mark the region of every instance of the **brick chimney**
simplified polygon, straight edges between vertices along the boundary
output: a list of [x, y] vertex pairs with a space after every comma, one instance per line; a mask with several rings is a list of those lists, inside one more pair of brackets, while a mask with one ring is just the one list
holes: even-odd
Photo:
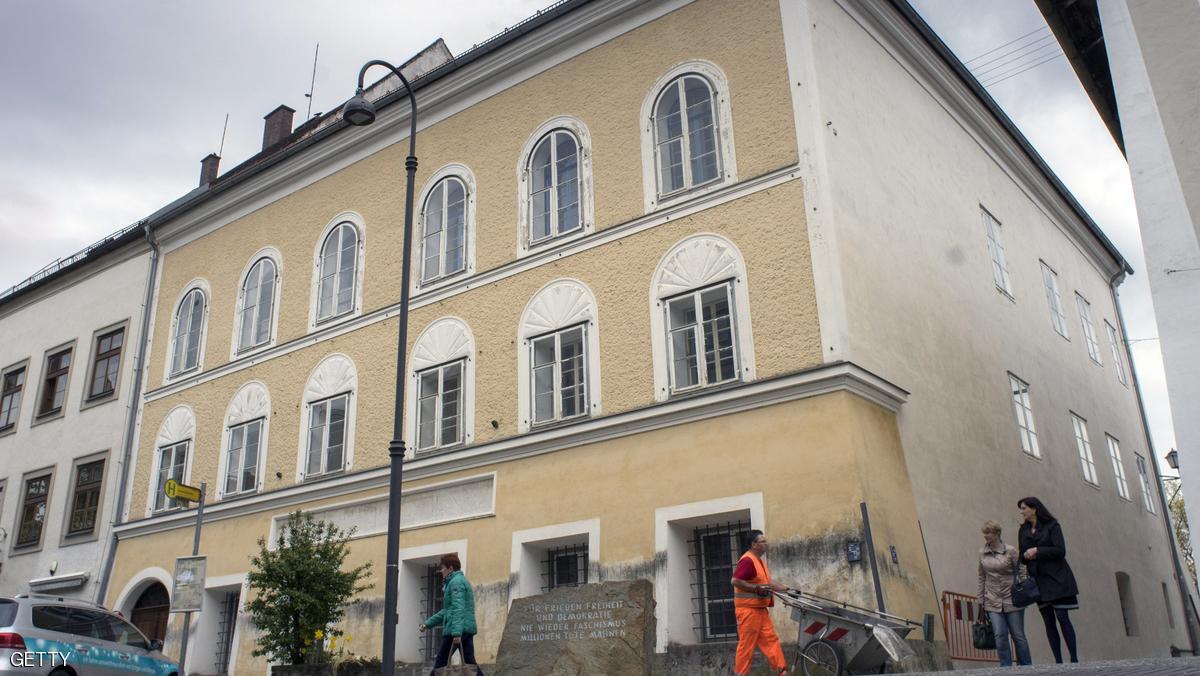
[[263, 151], [275, 145], [292, 133], [293, 116], [296, 111], [285, 105], [281, 105], [264, 117], [265, 121], [263, 139]]
[[200, 186], [204, 186], [210, 184], [217, 178], [219, 163], [221, 158], [213, 153], [211, 153], [201, 160], [201, 165]]

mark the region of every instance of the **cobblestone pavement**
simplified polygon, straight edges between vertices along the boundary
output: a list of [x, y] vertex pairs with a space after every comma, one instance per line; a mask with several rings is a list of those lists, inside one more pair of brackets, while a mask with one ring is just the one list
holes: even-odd
[[[1150, 658], [1091, 662], [1076, 664], [1051, 664], [1009, 668], [989, 667], [977, 669], [963, 669], [956, 672], [971, 676], [1022, 676], [1028, 674], [1063, 674], [1069, 676], [1106, 676], [1110, 675], [1151, 676], [1200, 676], [1200, 656], [1186, 658]], [[944, 676], [945, 672], [928, 672], [926, 676], [937, 674]]]

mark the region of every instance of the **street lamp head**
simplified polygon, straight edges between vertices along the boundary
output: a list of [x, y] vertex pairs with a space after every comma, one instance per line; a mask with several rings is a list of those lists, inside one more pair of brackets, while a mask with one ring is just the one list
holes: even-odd
[[1173, 449], [1165, 456], [1168, 466], [1172, 469], [1177, 470], [1179, 466], [1178, 459], [1178, 454], [1177, 450]]
[[366, 100], [363, 94], [363, 90], [359, 88], [356, 93], [344, 106], [342, 112], [342, 117], [350, 124], [354, 126], [366, 126], [372, 124], [376, 118], [376, 114], [373, 104]]

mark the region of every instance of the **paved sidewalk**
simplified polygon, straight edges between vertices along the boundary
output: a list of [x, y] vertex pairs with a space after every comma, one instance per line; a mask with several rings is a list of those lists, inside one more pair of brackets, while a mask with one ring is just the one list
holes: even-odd
[[[955, 672], [971, 676], [1023, 676], [1027, 674], [1063, 674], [1069, 676], [1129, 675], [1134, 676], [1200, 676], [1200, 657], [1188, 657], [1186, 658], [1150, 658], [1091, 662], [1075, 664], [1050, 664], [1008, 668], [990, 667], [975, 669], [962, 669]], [[927, 672], [926, 676], [938, 675], [943, 676], [949, 672]]]

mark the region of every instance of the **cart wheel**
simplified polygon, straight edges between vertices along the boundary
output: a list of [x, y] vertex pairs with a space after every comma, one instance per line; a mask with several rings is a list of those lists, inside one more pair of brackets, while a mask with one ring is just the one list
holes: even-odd
[[811, 642], [800, 652], [796, 662], [805, 676], [841, 676], [843, 667], [840, 652], [836, 645], [826, 639], [819, 639]]

